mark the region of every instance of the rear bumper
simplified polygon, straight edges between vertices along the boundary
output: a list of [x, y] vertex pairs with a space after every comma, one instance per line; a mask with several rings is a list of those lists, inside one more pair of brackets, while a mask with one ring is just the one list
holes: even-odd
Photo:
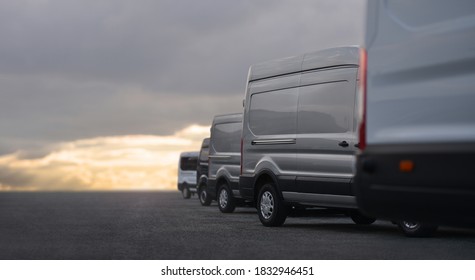
[[[461, 144], [402, 145], [392, 145], [370, 146], [357, 158], [357, 169], [354, 187], [359, 208], [368, 215], [396, 220], [404, 219], [443, 224], [454, 224], [475, 225], [475, 143]], [[410, 160], [415, 164], [412, 172], [400, 172], [399, 165], [401, 160]]]

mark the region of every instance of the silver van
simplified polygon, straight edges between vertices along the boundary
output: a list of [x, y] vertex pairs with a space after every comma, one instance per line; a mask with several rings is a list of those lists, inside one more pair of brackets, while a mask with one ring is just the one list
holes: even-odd
[[194, 152], [181, 152], [178, 167], [178, 182], [177, 186], [178, 190], [182, 192], [183, 199], [190, 199], [191, 195], [196, 193], [196, 188], [197, 180], [196, 176], [197, 172], [197, 167], [199, 152], [192, 151]]
[[354, 221], [360, 224], [372, 224], [375, 220], [358, 212], [352, 186], [356, 151], [358, 144], [356, 133], [357, 84], [358, 74], [359, 48], [350, 46], [323, 50], [303, 55], [276, 60], [251, 66], [249, 72], [244, 107], [242, 142], [242, 169], [240, 179], [240, 192], [243, 198], [252, 200], [257, 204], [258, 214], [263, 226], [278, 226], [284, 223], [290, 206], [297, 205], [347, 209]]
[[224, 213], [228, 213], [233, 212], [237, 204], [241, 203], [240, 195], [238, 186], [240, 170], [240, 143], [242, 127], [242, 114], [228, 114], [214, 117], [211, 130], [209, 149], [208, 182], [206, 188], [206, 193], [209, 199], [217, 200], [220, 211]]
[[475, 185], [472, 173], [475, 167], [475, 1], [463, 0], [376, 1], [370, 0], [368, 4], [364, 59], [360, 65], [366, 65], [362, 74], [367, 77], [361, 89], [361, 95], [366, 102], [362, 104], [359, 139], [362, 152], [358, 157], [355, 189], [359, 206], [365, 212], [374, 216], [396, 220], [405, 219], [412, 222], [399, 226], [408, 236], [430, 235], [438, 223], [451, 224], [475, 224]]
[[211, 204], [211, 200], [208, 196], [206, 192], [206, 187], [208, 179], [208, 166], [209, 146], [210, 138], [203, 139], [198, 159], [197, 172], [196, 176], [197, 180], [197, 191], [200, 202], [202, 206], [208, 206]]

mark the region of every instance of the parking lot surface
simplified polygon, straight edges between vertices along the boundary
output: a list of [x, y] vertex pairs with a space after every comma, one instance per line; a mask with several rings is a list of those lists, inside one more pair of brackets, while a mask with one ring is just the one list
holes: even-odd
[[289, 217], [283, 227], [269, 228], [261, 226], [254, 208], [238, 208], [231, 214], [220, 213], [215, 202], [209, 207], [202, 207], [195, 196], [185, 201], [178, 192], [95, 192], [73, 193], [6, 193], [0, 193], [0, 259], [336, 259], [340, 260], [353, 259], [475, 259], [475, 230], [441, 227], [434, 238], [406, 238], [398, 231], [396, 226], [387, 221], [378, 221], [370, 226], [355, 225], [350, 218], [317, 210], [310, 211], [300, 217]]

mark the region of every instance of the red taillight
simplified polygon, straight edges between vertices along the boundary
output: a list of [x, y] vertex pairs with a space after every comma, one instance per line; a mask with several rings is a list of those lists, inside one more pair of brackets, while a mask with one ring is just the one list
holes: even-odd
[[359, 86], [358, 90], [359, 100], [359, 142], [358, 146], [360, 150], [364, 150], [366, 146], [366, 120], [367, 92], [366, 94], [367, 88], [367, 54], [365, 49], [361, 47], [360, 51], [359, 64]]
[[240, 175], [242, 175], [243, 171], [242, 173], [243, 169], [243, 140], [241, 137], [240, 148], [241, 153], [240, 156]]

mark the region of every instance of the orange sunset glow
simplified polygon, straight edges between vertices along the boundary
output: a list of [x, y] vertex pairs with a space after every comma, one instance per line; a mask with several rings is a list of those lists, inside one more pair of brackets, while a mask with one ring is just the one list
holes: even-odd
[[187, 151], [199, 150], [202, 139], [210, 135], [208, 126], [191, 125], [171, 135], [164, 136], [144, 135], [133, 135], [93, 138], [61, 143], [43, 156], [29, 157], [20, 151], [0, 157], [0, 171], [2, 179], [0, 183], [0, 191], [87, 191], [120, 190], [176, 190], [177, 176], [177, 165], [180, 152]]

